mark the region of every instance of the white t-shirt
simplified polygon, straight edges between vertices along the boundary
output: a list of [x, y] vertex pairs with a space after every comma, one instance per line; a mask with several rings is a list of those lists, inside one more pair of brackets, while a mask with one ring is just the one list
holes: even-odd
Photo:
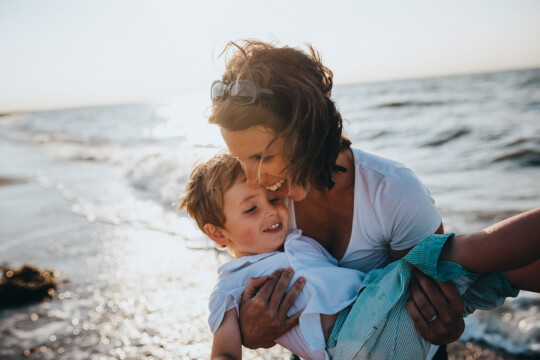
[[[391, 262], [389, 249], [400, 250], [411, 248], [436, 231], [441, 223], [441, 217], [436, 207], [429, 191], [414, 174], [411, 170], [401, 163], [372, 154], [355, 148], [351, 148], [354, 158], [355, 168], [354, 213], [350, 242], [343, 258], [339, 260], [339, 266], [356, 269], [366, 273], [371, 270], [382, 267]], [[294, 203], [290, 202], [289, 206], [290, 214], [289, 228], [294, 231], [297, 227], [294, 212]]]
[[209, 308], [210, 308], [209, 324], [213, 334], [217, 331], [223, 319], [225, 312], [235, 307], [239, 313], [239, 307], [241, 296], [249, 278], [272, 274], [277, 269], [290, 267], [294, 268], [294, 275], [289, 288], [298, 277], [302, 276], [306, 279], [306, 283], [288, 314], [290, 316], [303, 309], [298, 325], [275, 341], [304, 359], [329, 359], [325, 350], [326, 345], [320, 319], [320, 314], [333, 314], [337, 313], [355, 301], [365, 275], [361, 272], [346, 268], [338, 267], [337, 262], [321, 245], [311, 238], [302, 236], [299, 230], [288, 235], [285, 244], [285, 252], [276, 252], [243, 257], [229, 261], [218, 269], [218, 281], [210, 296]]
[[[442, 220], [429, 191], [420, 181], [411, 170], [401, 163], [366, 152], [355, 148], [351, 148], [354, 158], [355, 169], [354, 212], [351, 235], [348, 247], [343, 257], [338, 262], [339, 266], [358, 270], [365, 273], [377, 268], [383, 267], [391, 262], [389, 249], [400, 250], [411, 248], [436, 231], [439, 227]], [[290, 230], [297, 229], [294, 212], [294, 202], [289, 202], [290, 218], [289, 225]], [[428, 356], [428, 360], [433, 357], [438, 347], [433, 345]]]

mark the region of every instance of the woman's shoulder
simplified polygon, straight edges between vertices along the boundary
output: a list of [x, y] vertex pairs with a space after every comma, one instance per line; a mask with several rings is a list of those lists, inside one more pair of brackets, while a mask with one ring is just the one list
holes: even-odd
[[391, 175], [398, 171], [402, 169], [408, 169], [404, 164], [398, 161], [390, 159], [380, 155], [356, 148], [351, 147], [351, 151], [353, 155], [354, 159], [355, 169], [357, 171], [368, 171], [376, 173], [382, 176], [386, 176]]

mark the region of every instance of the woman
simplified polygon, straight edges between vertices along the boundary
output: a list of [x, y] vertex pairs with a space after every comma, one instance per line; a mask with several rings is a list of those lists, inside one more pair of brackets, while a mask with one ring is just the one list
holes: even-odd
[[[321, 63], [320, 56], [309, 46], [310, 54], [294, 48], [280, 47], [257, 41], [246, 41], [240, 44], [230, 43], [226, 49], [234, 50], [221, 80], [212, 84], [212, 112], [209, 121], [220, 126], [223, 137], [231, 152], [239, 158], [251, 187], [262, 185], [290, 198], [291, 223], [325, 247], [344, 266], [365, 272], [385, 265], [404, 256], [412, 247], [430, 234], [443, 232], [441, 218], [427, 190], [409, 169], [398, 163], [353, 148], [343, 133], [341, 116], [331, 98], [333, 73]], [[276, 272], [268, 280], [252, 279], [243, 294], [240, 316], [243, 344], [248, 348], [272, 347], [275, 339], [297, 324], [298, 316], [287, 318], [286, 314], [301, 289], [302, 283], [297, 281], [287, 293], [291, 272]], [[463, 304], [453, 284], [437, 283], [419, 274], [412, 284], [408, 311], [419, 333], [430, 342], [440, 344], [456, 340], [465, 328], [461, 316]]]

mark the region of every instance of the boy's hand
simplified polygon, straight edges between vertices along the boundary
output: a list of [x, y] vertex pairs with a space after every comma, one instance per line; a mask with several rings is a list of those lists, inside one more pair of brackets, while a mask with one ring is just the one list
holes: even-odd
[[436, 345], [447, 344], [457, 340], [461, 335], [465, 329], [465, 325], [462, 315], [464, 308], [463, 301], [454, 283], [450, 281], [446, 282], [440, 282], [432, 279], [419, 271], [415, 270], [411, 279], [410, 288], [411, 295], [407, 303], [407, 309], [415, 327], [423, 338]]
[[275, 345], [274, 340], [284, 334], [292, 328], [297, 325], [301, 312], [298, 313], [288, 318], [287, 313], [295, 301], [305, 283], [304, 278], [299, 278], [294, 284], [288, 293], [286, 293], [287, 287], [292, 277], [293, 273], [292, 269], [280, 269], [273, 273], [270, 277], [266, 276], [262, 277], [249, 279], [242, 295], [240, 307], [240, 326], [242, 337], [242, 342], [244, 346], [251, 349], [264, 348], [269, 348]]

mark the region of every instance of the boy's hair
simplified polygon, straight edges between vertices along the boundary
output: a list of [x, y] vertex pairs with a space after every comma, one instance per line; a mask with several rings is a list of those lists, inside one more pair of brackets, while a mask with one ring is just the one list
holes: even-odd
[[191, 174], [184, 193], [180, 200], [174, 204], [179, 211], [186, 209], [188, 215], [194, 219], [201, 230], [204, 232], [204, 225], [209, 223], [215, 226], [219, 226], [224, 227], [226, 220], [223, 210], [223, 196], [226, 191], [234, 185], [236, 181], [240, 180], [246, 176], [241, 166], [239, 160], [228, 151], [224, 150], [207, 160], [197, 163], [194, 168]]
[[286, 172], [291, 182], [305, 187], [309, 184], [319, 190], [334, 187], [333, 176], [335, 171], [344, 171], [342, 167], [337, 167], [335, 163], [340, 152], [349, 148], [350, 142], [343, 134], [342, 118], [331, 96], [333, 84], [333, 74], [322, 62], [320, 54], [308, 44], [308, 52], [286, 46], [280, 47], [265, 42], [254, 40], [246, 40], [237, 43], [231, 42], [227, 45], [222, 54], [232, 50], [232, 56], [226, 60], [226, 69], [222, 77], [222, 82], [229, 83], [239, 79], [254, 81], [259, 87], [273, 90], [273, 95], [260, 95], [253, 105], [241, 106], [237, 105], [227, 97], [222, 101], [213, 103], [209, 121], [231, 131], [243, 130], [252, 126], [261, 125], [273, 131], [277, 137], [282, 137], [287, 145], [283, 150], [282, 155], [287, 164]]

